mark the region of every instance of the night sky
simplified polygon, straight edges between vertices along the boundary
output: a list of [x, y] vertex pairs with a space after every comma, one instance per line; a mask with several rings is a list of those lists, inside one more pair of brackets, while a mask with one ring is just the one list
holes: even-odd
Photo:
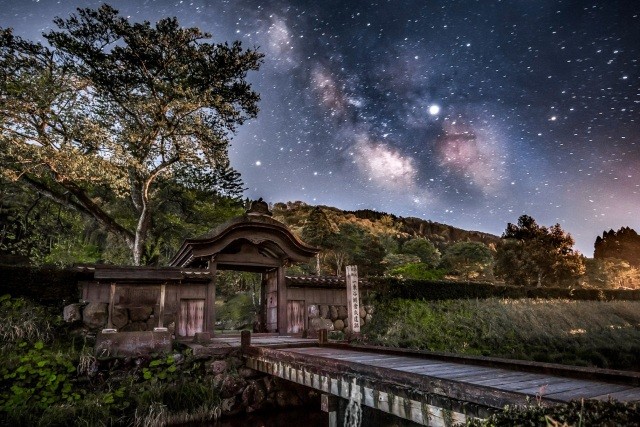
[[[183, 26], [196, 26], [213, 34], [213, 41], [241, 40], [246, 47], [258, 47], [266, 56], [264, 66], [249, 78], [262, 98], [258, 118], [243, 125], [233, 139], [231, 150], [232, 165], [241, 172], [251, 198], [263, 197], [270, 202], [302, 200], [310, 204], [324, 204], [350, 210], [367, 208], [405, 216], [413, 216], [498, 235], [522, 214], [532, 215], [542, 225], [561, 224], [577, 241], [577, 249], [591, 257], [596, 236], [606, 230], [629, 226], [640, 232], [640, 1], [565, 1], [551, 0], [475, 1], [240, 1], [111, 1], [109, 3], [131, 19], [155, 21], [166, 16], [177, 16]], [[13, 27], [18, 35], [34, 40], [51, 28], [53, 16], [67, 17], [77, 7], [99, 7], [100, 1], [0, 1], [0, 27]]]

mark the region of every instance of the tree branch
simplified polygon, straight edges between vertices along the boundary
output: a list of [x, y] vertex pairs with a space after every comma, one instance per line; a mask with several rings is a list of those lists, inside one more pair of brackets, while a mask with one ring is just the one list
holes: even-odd
[[44, 196], [57, 203], [74, 210], [82, 214], [93, 217], [106, 227], [110, 231], [120, 236], [126, 240], [128, 244], [131, 244], [134, 238], [133, 233], [123, 227], [112, 218], [97, 205], [79, 188], [74, 189], [63, 185], [72, 195], [76, 197], [77, 201], [48, 187], [43, 183], [36, 180], [25, 174], [19, 179], [24, 183]]

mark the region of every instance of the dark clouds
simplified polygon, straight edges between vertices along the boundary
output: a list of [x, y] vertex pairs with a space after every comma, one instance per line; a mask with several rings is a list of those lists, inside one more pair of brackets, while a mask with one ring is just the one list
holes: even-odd
[[[112, 4], [134, 20], [153, 20], [175, 14], [183, 25], [198, 26], [214, 34], [217, 40], [241, 39], [247, 46], [258, 46], [266, 55], [265, 67], [251, 78], [262, 97], [260, 118], [245, 125], [234, 139], [231, 158], [250, 188], [247, 195], [275, 201], [295, 200], [334, 205], [345, 209], [372, 208], [407, 216], [418, 216], [463, 227], [498, 233], [525, 212], [547, 226], [559, 222], [576, 237], [580, 249], [590, 254], [594, 239], [602, 230], [628, 225], [640, 230], [640, 47], [640, 6], [631, 1], [401, 1], [316, 1], [267, 2], [247, 1], [178, 1], [116, 2]], [[31, 38], [50, 25], [53, 15], [65, 16], [74, 8], [73, 2], [4, 2], [0, 25], [16, 27], [17, 32]]]

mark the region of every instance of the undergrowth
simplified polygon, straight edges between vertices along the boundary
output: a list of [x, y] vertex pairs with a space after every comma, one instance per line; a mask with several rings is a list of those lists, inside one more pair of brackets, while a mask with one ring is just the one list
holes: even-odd
[[153, 426], [200, 421], [214, 420], [220, 416], [220, 404], [219, 389], [201, 361], [186, 351], [168, 356], [120, 359], [97, 359], [83, 342], [75, 342], [68, 337], [58, 323], [58, 318], [43, 307], [23, 299], [13, 299], [7, 296], [0, 299], [0, 336], [2, 340], [3, 362], [0, 366], [0, 425], [23, 426]]

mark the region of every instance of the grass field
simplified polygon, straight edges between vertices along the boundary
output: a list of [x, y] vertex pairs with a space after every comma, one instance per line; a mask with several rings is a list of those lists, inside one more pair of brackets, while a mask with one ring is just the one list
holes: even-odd
[[497, 299], [473, 300], [425, 301], [398, 299], [377, 304], [373, 321], [365, 326], [363, 332], [369, 343], [388, 346], [542, 361], [576, 365], [640, 371], [640, 301], [581, 301], [524, 299], [516, 300]]

